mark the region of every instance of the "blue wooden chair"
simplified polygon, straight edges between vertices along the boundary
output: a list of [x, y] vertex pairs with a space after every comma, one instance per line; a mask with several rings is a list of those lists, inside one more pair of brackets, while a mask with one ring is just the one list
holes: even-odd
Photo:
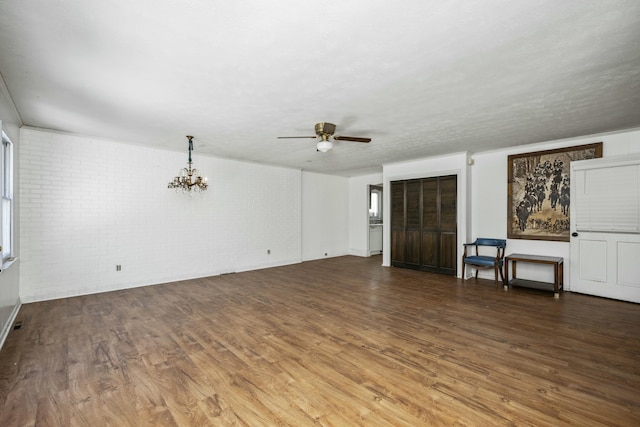
[[[479, 269], [493, 269], [495, 274], [495, 282], [498, 287], [498, 274], [502, 278], [503, 284], [505, 280], [503, 270], [506, 241], [505, 239], [481, 238], [477, 238], [474, 242], [464, 244], [464, 252], [462, 260], [463, 264], [463, 268], [462, 277], [465, 278], [465, 269], [467, 265], [472, 268], [476, 268], [475, 278], [477, 279]], [[495, 248], [491, 251], [491, 255], [482, 254], [480, 249], [485, 247]], [[468, 251], [468, 247], [472, 248]], [[487, 250], [483, 252], [488, 252], [488, 248]], [[473, 249], [475, 246], [475, 252]]]

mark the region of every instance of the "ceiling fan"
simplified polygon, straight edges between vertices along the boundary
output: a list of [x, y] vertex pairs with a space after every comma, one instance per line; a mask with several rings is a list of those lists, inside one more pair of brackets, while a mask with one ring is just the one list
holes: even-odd
[[317, 143], [317, 150], [324, 153], [327, 152], [333, 148], [333, 144], [330, 140], [330, 138], [336, 141], [350, 141], [367, 143], [371, 141], [371, 138], [341, 136], [334, 136], [336, 125], [325, 122], [320, 122], [315, 125], [315, 130], [316, 136], [302, 136], [282, 137], [278, 137], [278, 139], [303, 138], [320, 138]]

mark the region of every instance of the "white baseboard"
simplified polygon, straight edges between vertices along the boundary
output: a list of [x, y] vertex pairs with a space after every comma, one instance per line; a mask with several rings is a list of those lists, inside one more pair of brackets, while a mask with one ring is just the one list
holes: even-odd
[[4, 327], [0, 333], [0, 350], [1, 350], [7, 338], [9, 333], [12, 329], [16, 318], [21, 306], [20, 298], [18, 299]]
[[160, 278], [151, 283], [147, 282], [138, 282], [122, 283], [111, 286], [79, 288], [68, 290], [58, 290], [43, 292], [33, 295], [22, 295], [21, 299], [24, 304], [36, 302], [48, 301], [57, 299], [74, 297], [130, 289], [140, 287], [151, 286], [169, 283], [215, 276], [226, 274], [288, 265], [303, 262], [299, 259], [290, 259], [271, 263], [258, 264], [230, 270], [212, 271], [192, 276], [168, 277]]
[[348, 253], [350, 255], [355, 256], [366, 257], [370, 256], [369, 251], [367, 250], [351, 248], [349, 248]]

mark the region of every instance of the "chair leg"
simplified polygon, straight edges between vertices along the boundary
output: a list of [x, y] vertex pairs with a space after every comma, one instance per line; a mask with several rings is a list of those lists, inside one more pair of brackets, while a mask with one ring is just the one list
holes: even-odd
[[498, 268], [496, 264], [494, 267], [495, 286], [498, 287]]

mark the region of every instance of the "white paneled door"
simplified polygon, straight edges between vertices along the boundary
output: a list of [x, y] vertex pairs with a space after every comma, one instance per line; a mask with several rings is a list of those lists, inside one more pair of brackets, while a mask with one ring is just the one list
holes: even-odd
[[571, 279], [570, 290], [598, 296], [640, 303], [640, 156], [625, 156], [625, 158], [606, 158], [572, 162], [571, 167]]

